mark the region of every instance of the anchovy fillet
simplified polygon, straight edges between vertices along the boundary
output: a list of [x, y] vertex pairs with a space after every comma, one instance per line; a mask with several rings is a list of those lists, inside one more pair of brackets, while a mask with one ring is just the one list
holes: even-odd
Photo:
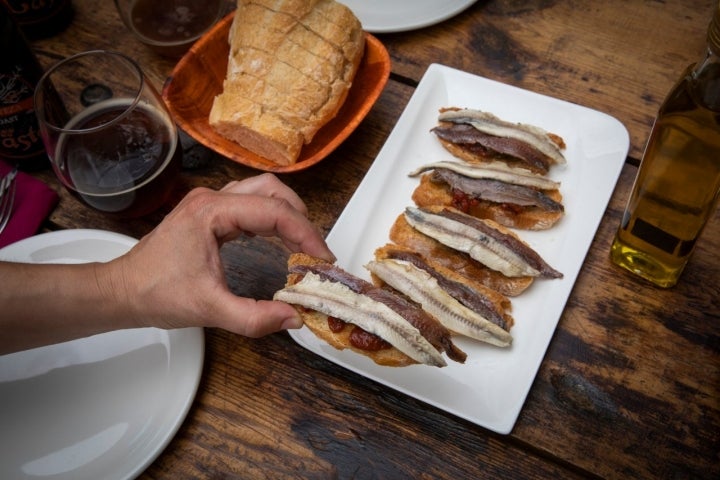
[[564, 208], [562, 204], [549, 197], [544, 191], [521, 185], [507, 183], [499, 180], [482, 178], [470, 178], [450, 170], [439, 168], [434, 171], [432, 179], [446, 183], [453, 190], [459, 191], [471, 197], [501, 204], [511, 204], [522, 206], [537, 207], [548, 212], [563, 212]]
[[472, 258], [492, 269], [500, 272], [509, 277], [520, 277], [524, 276], [554, 278], [559, 278], [563, 275], [551, 267], [533, 250], [517, 238], [499, 231], [480, 219], [446, 209], [440, 214], [413, 207], [407, 207], [404, 215], [408, 223], [417, 230], [447, 246], [467, 254]]
[[440, 288], [445, 291], [463, 305], [479, 314], [487, 320], [508, 331], [509, 327], [502, 308], [497, 305], [482, 292], [475, 289], [470, 283], [451, 279], [424, 260], [422, 256], [413, 251], [389, 248], [385, 253], [386, 257], [377, 259], [387, 259], [405, 262], [427, 273], [435, 279]]
[[365, 267], [391, 286], [422, 306], [422, 308], [436, 318], [451, 331], [500, 347], [508, 347], [512, 342], [512, 337], [508, 332], [462, 304], [442, 289], [435, 278], [425, 271], [405, 261], [387, 259], [368, 263]]
[[496, 162], [487, 165], [477, 166], [466, 163], [446, 161], [441, 161], [421, 166], [408, 174], [413, 177], [430, 170], [446, 169], [467, 177], [475, 179], [489, 179], [496, 180], [511, 184], [537, 188], [544, 190], [554, 190], [559, 189], [560, 183], [547, 178], [541, 175], [530, 173], [526, 170], [517, 168], [508, 167], [505, 163]]
[[438, 117], [440, 121], [469, 124], [484, 133], [500, 137], [513, 138], [524, 142], [532, 146], [548, 157], [556, 164], [566, 164], [565, 159], [557, 145], [551, 139], [545, 130], [533, 125], [507, 122], [488, 112], [470, 109], [448, 110], [441, 113]]
[[274, 299], [308, 308], [356, 325], [368, 332], [373, 333], [389, 343], [400, 351], [419, 363], [440, 367], [446, 366], [446, 362], [438, 350], [431, 345], [422, 335], [419, 330], [386, 305], [354, 292], [346, 286], [339, 283], [321, 279], [318, 275], [310, 272], [305, 275], [301, 281], [276, 292]]

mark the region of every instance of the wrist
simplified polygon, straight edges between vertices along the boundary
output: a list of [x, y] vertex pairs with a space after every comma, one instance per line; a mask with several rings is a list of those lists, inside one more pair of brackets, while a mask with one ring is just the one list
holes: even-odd
[[145, 318], [140, 314], [138, 306], [141, 301], [132, 291], [134, 284], [130, 277], [125, 263], [122, 257], [109, 262], [92, 264], [95, 294], [100, 304], [99, 310], [103, 312], [106, 319], [115, 328], [133, 328], [150, 326], [144, 323]]

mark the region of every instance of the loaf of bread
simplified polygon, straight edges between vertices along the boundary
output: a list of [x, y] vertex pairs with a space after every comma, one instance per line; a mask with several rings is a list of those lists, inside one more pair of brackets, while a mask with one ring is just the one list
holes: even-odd
[[229, 35], [230, 50], [227, 71], [222, 93], [215, 98], [209, 117], [209, 123], [216, 132], [258, 155], [281, 165], [290, 165], [295, 163], [303, 146], [311, 141], [318, 130], [335, 116], [346, 98], [364, 53], [365, 37], [361, 24], [349, 8], [333, 0], [239, 0]]

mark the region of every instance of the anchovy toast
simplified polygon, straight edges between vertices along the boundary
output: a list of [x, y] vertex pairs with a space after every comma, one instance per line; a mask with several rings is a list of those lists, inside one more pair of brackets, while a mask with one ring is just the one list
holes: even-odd
[[444, 351], [450, 359], [464, 363], [466, 355], [452, 343], [450, 332], [436, 320], [414, 305], [389, 290], [378, 287], [322, 260], [303, 254], [292, 254], [288, 261], [289, 272], [285, 288], [275, 293], [274, 298], [295, 305], [305, 324], [317, 337], [338, 349], [350, 349], [368, 357], [380, 365], [391, 366], [404, 366], [420, 363], [440, 367], [447, 365], [441, 355]]

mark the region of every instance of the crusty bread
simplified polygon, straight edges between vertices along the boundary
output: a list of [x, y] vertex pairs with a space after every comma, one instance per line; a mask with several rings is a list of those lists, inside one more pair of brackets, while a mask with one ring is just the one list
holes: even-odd
[[[525, 207], [502, 204], [481, 200], [476, 200], [467, 206], [467, 210], [460, 208], [466, 213], [479, 218], [490, 219], [506, 227], [529, 230], [543, 230], [551, 227], [564, 216], [564, 212], [550, 212], [537, 207]], [[449, 186], [443, 182], [432, 181], [432, 174], [424, 174], [421, 178], [420, 183], [413, 192], [412, 198], [417, 206], [423, 208], [433, 206], [445, 206], [459, 208], [453, 201], [453, 194]], [[545, 191], [548, 197], [558, 202], [562, 202], [562, 196], [559, 190]]]
[[[349, 338], [354, 325], [346, 324], [344, 329], [339, 332], [333, 332], [328, 326], [328, 316], [323, 313], [307, 309], [301, 306], [293, 305], [298, 311], [305, 325], [320, 339], [339, 350], [348, 349], [369, 357], [377, 364], [385, 366], [400, 367], [418, 363], [394, 347], [373, 351], [363, 350], [355, 348], [351, 343]], [[309, 265], [323, 263], [324, 261], [301, 253], [297, 253], [290, 256], [288, 263], [288, 268], [298, 264]], [[301, 280], [303, 275], [295, 274], [290, 274], [287, 281], [287, 285], [291, 285]]]
[[430, 258], [436, 263], [456, 272], [462, 276], [475, 281], [506, 296], [517, 296], [527, 289], [533, 281], [533, 277], [508, 277], [483, 265], [464, 253], [457, 251], [414, 229], [406, 220], [402, 213], [396, 220], [390, 230], [389, 237], [392, 242], [410, 249], [426, 258]]
[[209, 124], [216, 132], [255, 153], [280, 165], [290, 165], [296, 161], [303, 146], [311, 141], [319, 129], [335, 116], [346, 99], [364, 52], [364, 34], [360, 22], [347, 7], [332, 0], [239, 0], [229, 35], [230, 51], [227, 71], [222, 93], [215, 98], [209, 117]]

